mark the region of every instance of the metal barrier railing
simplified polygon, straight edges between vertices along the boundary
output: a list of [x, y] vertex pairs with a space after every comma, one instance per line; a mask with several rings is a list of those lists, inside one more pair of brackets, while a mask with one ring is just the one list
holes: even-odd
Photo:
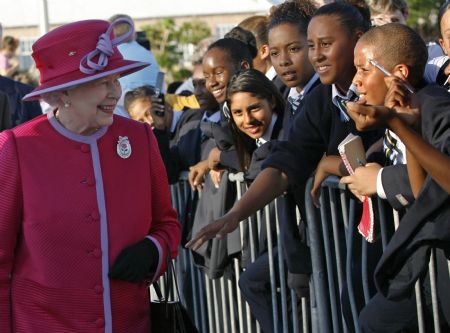
[[[273, 326], [273, 332], [360, 332], [358, 321], [359, 310], [357, 290], [361, 287], [363, 304], [367, 304], [371, 296], [370, 280], [372, 276], [368, 262], [368, 247], [366, 241], [356, 234], [356, 202], [339, 182], [338, 177], [330, 177], [323, 182], [319, 209], [314, 208], [309, 194], [312, 184], [311, 180], [307, 183], [305, 199], [308, 241], [310, 245], [313, 272], [310, 284], [310, 298], [298, 300], [295, 291], [288, 288], [286, 282], [286, 271], [277, 211], [272, 215], [269, 205], [247, 220], [240, 223], [240, 236], [241, 246], [248, 241], [251, 263], [257, 259], [256, 239], [265, 224], [269, 265]], [[199, 268], [195, 265], [190, 251], [181, 248], [176, 264], [182, 302], [189, 311], [196, 326], [201, 332], [228, 333], [260, 333], [261, 329], [252, 314], [239, 289], [239, 278], [244, 270], [240, 257], [232, 258], [231, 275], [212, 280]], [[181, 175], [179, 183], [171, 186], [172, 202], [180, 216], [184, 216], [187, 203], [193, 197], [186, 173]], [[398, 226], [398, 214], [394, 211], [392, 217], [388, 215], [381, 199], [377, 203], [380, 219], [380, 232], [381, 244], [383, 251], [388, 242], [393, 223]], [[433, 251], [430, 261], [430, 272], [432, 295], [432, 304], [435, 332], [439, 332], [439, 316], [435, 277], [435, 256]], [[425, 328], [420, 287], [420, 282], [416, 283], [416, 291], [419, 332], [425, 332]], [[229, 181], [237, 183], [237, 200], [241, 197], [247, 188], [242, 173], [229, 175]], [[348, 292], [348, 306], [353, 326], [348, 328], [343, 317], [342, 293], [345, 288]], [[354, 277], [355, 252], [360, 253], [358, 264], [361, 268], [360, 276]], [[273, 260], [275, 248], [277, 252], [277, 261]], [[275, 234], [271, 232], [275, 223]]]

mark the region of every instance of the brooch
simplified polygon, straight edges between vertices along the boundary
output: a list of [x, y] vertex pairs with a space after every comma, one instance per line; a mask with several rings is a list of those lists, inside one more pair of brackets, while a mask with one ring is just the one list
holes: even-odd
[[130, 157], [132, 151], [131, 146], [129, 140], [127, 136], [119, 136], [119, 138], [117, 144], [117, 153], [121, 158], [126, 159]]

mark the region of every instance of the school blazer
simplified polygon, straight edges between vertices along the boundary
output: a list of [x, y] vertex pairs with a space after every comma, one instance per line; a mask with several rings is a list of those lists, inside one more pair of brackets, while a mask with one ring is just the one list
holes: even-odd
[[[400, 221], [400, 225], [387, 246], [375, 270], [375, 281], [377, 289], [387, 298], [393, 300], [408, 297], [413, 292], [415, 280], [427, 271], [430, 252], [430, 248], [435, 247], [443, 249], [448, 260], [450, 256], [450, 195], [436, 183], [431, 177], [427, 176], [417, 198]], [[417, 94], [422, 112], [422, 135], [425, 140], [445, 154], [450, 155], [450, 94], [444, 89], [433, 84], [420, 90]]]

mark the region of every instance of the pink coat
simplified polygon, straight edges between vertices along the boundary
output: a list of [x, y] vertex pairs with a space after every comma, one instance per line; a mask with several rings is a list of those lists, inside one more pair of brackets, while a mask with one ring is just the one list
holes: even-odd
[[[136, 284], [108, 279], [108, 271], [120, 251], [148, 236], [158, 247], [161, 256], [156, 276], [165, 269], [166, 249], [170, 248], [172, 256], [176, 255], [180, 237], [180, 226], [171, 204], [166, 174], [153, 133], [147, 125], [116, 116], [111, 127], [100, 129], [91, 136], [76, 135], [65, 130], [52, 115], [39, 117], [14, 129], [1, 132], [0, 138], [0, 332], [59, 332], [149, 332], [149, 304], [146, 283]], [[121, 158], [116, 150], [119, 137], [127, 136], [132, 150], [129, 158]]]

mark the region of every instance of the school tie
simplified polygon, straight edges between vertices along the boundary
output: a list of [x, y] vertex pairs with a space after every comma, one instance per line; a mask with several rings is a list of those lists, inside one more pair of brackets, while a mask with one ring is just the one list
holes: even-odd
[[391, 134], [389, 130], [386, 130], [383, 139], [383, 147], [387, 161], [388, 165], [395, 165], [399, 163], [401, 159], [403, 154], [397, 146], [397, 139], [394, 138]]
[[356, 102], [359, 98], [356, 87], [353, 83], [349, 88], [345, 97], [342, 97], [338, 95], [336, 95], [337, 105], [340, 111], [340, 120], [343, 122], [348, 122], [350, 119], [347, 108], [347, 102], [352, 101], [352, 102]]
[[298, 95], [297, 97], [289, 96], [288, 97], [288, 102], [290, 103], [291, 109], [292, 114], [295, 114], [297, 111], [299, 107], [301, 100], [302, 95]]
[[340, 111], [340, 120], [343, 122], [348, 122], [350, 119], [348, 115], [347, 110], [346, 102], [348, 101], [347, 98], [344, 98], [340, 96], [336, 96], [337, 104], [338, 107]]

